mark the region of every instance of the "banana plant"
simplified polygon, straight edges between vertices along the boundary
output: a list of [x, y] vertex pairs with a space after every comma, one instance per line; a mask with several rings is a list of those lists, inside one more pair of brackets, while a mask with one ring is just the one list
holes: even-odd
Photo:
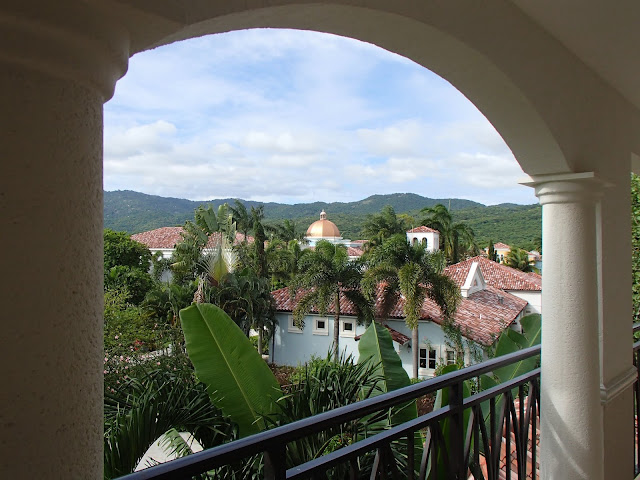
[[[402, 361], [393, 346], [393, 342], [389, 331], [378, 322], [373, 321], [360, 338], [358, 346], [359, 354], [359, 363], [368, 363], [374, 365], [381, 380], [377, 385], [375, 391], [371, 392], [371, 397], [411, 385], [411, 380], [402, 365]], [[385, 420], [376, 422], [369, 426], [373, 433], [404, 423], [416, 418], [418, 414], [416, 401], [414, 400], [404, 405], [391, 408]], [[420, 432], [416, 431], [414, 435], [414, 458], [416, 463], [413, 468], [418, 468], [422, 452], [422, 438]], [[406, 441], [400, 441], [400, 451], [406, 452]]]
[[[510, 329], [505, 330], [501, 335], [497, 343], [495, 353], [495, 357], [517, 352], [518, 350], [534, 346], [540, 344], [541, 338], [541, 316], [538, 314], [532, 314], [524, 317], [520, 320], [523, 330], [522, 334]], [[539, 357], [535, 356], [500, 368], [495, 370], [492, 375], [483, 375], [481, 378], [481, 388], [485, 390], [501, 383], [503, 383], [534, 369], [539, 361]]]
[[272, 372], [241, 330], [222, 309], [214, 305], [202, 303], [192, 305], [180, 311], [180, 316], [185, 336], [187, 350], [194, 366], [197, 378], [205, 384], [213, 404], [238, 425], [238, 437], [243, 437], [260, 432], [265, 429], [264, 417], [277, 413], [276, 401], [283, 395], [280, 387]]

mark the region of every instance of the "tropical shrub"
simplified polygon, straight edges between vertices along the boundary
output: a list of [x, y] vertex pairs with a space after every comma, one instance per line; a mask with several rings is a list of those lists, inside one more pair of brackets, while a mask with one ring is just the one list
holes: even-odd
[[142, 301], [153, 283], [149, 270], [151, 263], [151, 254], [148, 248], [140, 243], [132, 240], [126, 232], [116, 232], [105, 228], [104, 233], [104, 283], [106, 289], [120, 289], [128, 294], [127, 300], [137, 305]]
[[173, 429], [190, 432], [203, 447], [208, 448], [236, 438], [232, 423], [210, 402], [204, 386], [196, 381], [191, 371], [172, 371], [159, 368], [137, 378], [131, 378], [125, 381], [113, 392], [105, 392], [104, 469], [104, 478], [108, 479], [130, 473], [134, 470], [150, 446], [167, 431]]

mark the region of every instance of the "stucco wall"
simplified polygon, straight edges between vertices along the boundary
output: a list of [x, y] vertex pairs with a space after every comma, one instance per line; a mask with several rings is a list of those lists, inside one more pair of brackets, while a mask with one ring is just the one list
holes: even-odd
[[526, 314], [533, 313], [542, 313], [542, 293], [539, 291], [519, 291], [511, 290], [507, 292], [517, 297], [527, 301], [529, 303], [526, 308], [525, 311]]
[[[305, 320], [305, 326], [299, 333], [290, 327], [291, 314], [283, 313], [277, 313], [278, 325], [270, 351], [270, 361], [282, 365], [296, 366], [310, 360], [313, 355], [325, 357], [331, 347], [333, 336], [333, 317], [323, 317], [316, 315], [306, 315]], [[440, 326], [432, 322], [421, 322], [419, 326], [419, 337], [421, 347], [428, 347], [436, 350], [437, 364], [443, 363], [446, 359], [446, 347], [444, 334]], [[402, 346], [394, 341], [394, 347], [400, 356], [403, 366], [410, 377], [412, 374], [412, 357], [411, 348], [409, 343]], [[356, 360], [359, 358], [358, 343], [353, 337], [341, 336], [339, 343], [341, 351], [353, 355]], [[386, 323], [395, 330], [411, 338], [411, 332], [407, 327], [403, 320], [390, 320]], [[314, 326], [317, 320], [325, 320], [328, 334], [314, 333]], [[364, 333], [366, 326], [357, 326], [355, 317], [343, 317], [344, 321], [353, 322], [355, 327], [356, 336]], [[427, 368], [419, 368], [419, 376], [424, 378], [433, 376], [435, 370]], [[468, 354], [465, 361], [470, 362], [470, 358]]]

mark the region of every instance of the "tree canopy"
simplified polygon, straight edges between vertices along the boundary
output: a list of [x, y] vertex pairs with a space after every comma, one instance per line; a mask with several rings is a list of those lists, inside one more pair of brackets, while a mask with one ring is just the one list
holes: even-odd
[[152, 286], [152, 278], [149, 272], [151, 261], [151, 254], [148, 248], [144, 245], [131, 239], [127, 233], [104, 229], [104, 281], [105, 289], [118, 289], [123, 290], [128, 301], [138, 304], [143, 300], [147, 292]]

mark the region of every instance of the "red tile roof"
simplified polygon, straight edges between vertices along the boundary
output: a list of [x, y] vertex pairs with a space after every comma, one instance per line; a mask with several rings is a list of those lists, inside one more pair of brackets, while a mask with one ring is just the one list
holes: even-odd
[[502, 264], [492, 261], [485, 257], [481, 256], [477, 256], [447, 267], [444, 272], [448, 276], [454, 280], [459, 287], [462, 287], [468, 275], [469, 270], [474, 262], [478, 263], [483, 276], [488, 285], [501, 290], [528, 291], [541, 291], [542, 287], [542, 278], [539, 274], [533, 273], [525, 273]]
[[[392, 340], [401, 345], [404, 345], [412, 340], [409, 337], [396, 330], [392, 328], [386, 324], [382, 323], [382, 324], [389, 332], [392, 338]], [[359, 335], [354, 338], [356, 341], [360, 341], [361, 335]]]
[[362, 256], [363, 252], [363, 248], [359, 247], [347, 247], [347, 252], [349, 257], [358, 257]]
[[183, 231], [183, 227], [163, 227], [157, 229], [136, 234], [131, 236], [132, 239], [145, 245], [149, 248], [174, 248], [176, 243], [177, 243], [182, 239], [181, 235]]
[[[157, 229], [132, 235], [131, 238], [145, 245], [151, 249], [171, 249], [182, 240], [183, 227], [163, 227]], [[220, 241], [221, 233], [215, 231], [210, 237], [206, 246], [210, 248], [216, 246]], [[241, 243], [244, 239], [244, 234], [237, 232], [236, 237], [235, 244]], [[247, 236], [247, 240], [250, 244], [254, 240], [252, 236]]]
[[439, 231], [426, 226], [419, 226], [407, 231], [407, 233], [440, 233]]
[[494, 249], [510, 249], [512, 248], [508, 245], [504, 243], [500, 242], [494, 244]]
[[[490, 345], [495, 341], [502, 331], [510, 325], [526, 306], [528, 302], [512, 295], [495, 288], [488, 287], [484, 290], [476, 292], [467, 298], [462, 299], [453, 319], [455, 325], [459, 327], [465, 337], [483, 345]], [[276, 310], [282, 312], [292, 312], [304, 292], [299, 292], [294, 301], [290, 296], [288, 287], [271, 292], [276, 302]], [[431, 321], [441, 325], [445, 319], [436, 303], [427, 298], [423, 305], [421, 319]], [[342, 295], [340, 303], [341, 315], [356, 316], [355, 307]], [[403, 319], [404, 300], [400, 298], [395, 307], [387, 317]], [[381, 310], [382, 285], [379, 285], [376, 297], [376, 312]], [[311, 313], [318, 313], [317, 309], [312, 308]], [[329, 314], [334, 313], [330, 309]]]

